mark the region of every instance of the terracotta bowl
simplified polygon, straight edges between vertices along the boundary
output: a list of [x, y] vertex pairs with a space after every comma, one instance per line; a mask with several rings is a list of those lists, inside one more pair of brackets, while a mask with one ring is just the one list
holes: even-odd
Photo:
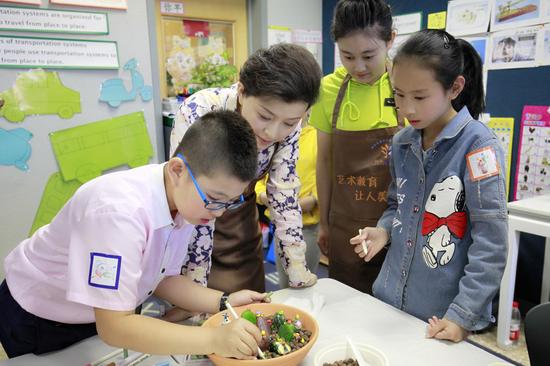
[[[213, 354], [208, 356], [213, 363], [217, 366], [296, 366], [303, 360], [318, 338], [319, 328], [315, 319], [308, 313], [300, 309], [290, 306], [282, 304], [264, 303], [258, 303], [239, 307], [235, 307], [235, 311], [240, 315], [244, 310], [249, 309], [254, 312], [259, 311], [267, 315], [275, 314], [278, 310], [283, 310], [286, 318], [293, 318], [298, 314], [305, 329], [309, 330], [312, 334], [307, 344], [301, 348], [288, 354], [278, 357], [270, 359], [244, 360], [223, 357]], [[216, 327], [221, 326], [222, 320], [222, 314], [226, 311], [215, 314], [205, 321], [203, 326], [210, 327]]]

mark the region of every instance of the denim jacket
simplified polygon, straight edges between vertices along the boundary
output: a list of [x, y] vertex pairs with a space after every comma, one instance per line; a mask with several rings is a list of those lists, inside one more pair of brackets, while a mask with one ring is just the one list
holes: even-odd
[[393, 180], [388, 190], [388, 207], [377, 224], [391, 234], [391, 244], [381, 270], [373, 286], [373, 294], [378, 298], [425, 321], [434, 315], [440, 318], [444, 317], [469, 330], [480, 330], [494, 321], [491, 312], [491, 303], [500, 285], [507, 257], [507, 203], [505, 186], [504, 153], [495, 134], [482, 123], [473, 119], [465, 106], [445, 127], [430, 148], [423, 154], [421, 132], [410, 126], [399, 132], [393, 139], [390, 168]]

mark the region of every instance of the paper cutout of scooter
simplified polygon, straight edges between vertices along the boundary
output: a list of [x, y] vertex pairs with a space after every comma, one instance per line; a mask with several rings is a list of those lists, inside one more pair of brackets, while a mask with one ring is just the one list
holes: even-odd
[[0, 127], [0, 165], [10, 166], [12, 165], [23, 171], [27, 171], [29, 169], [27, 162], [31, 155], [31, 147], [29, 140], [34, 136], [31, 132], [23, 128], [18, 128], [11, 130], [6, 130]]
[[4, 99], [4, 105], [0, 110], [0, 116], [11, 122], [22, 122], [27, 115], [38, 114], [58, 114], [61, 118], [68, 119], [81, 112], [80, 93], [63, 85], [57, 73], [44, 71], [43, 69], [35, 69], [30, 71], [19, 73], [12, 88], [0, 92], [0, 99]]
[[46, 185], [36, 214], [29, 234], [29, 237], [39, 228], [49, 223], [82, 184], [76, 180], [65, 182], [58, 171], [50, 176]]
[[80, 182], [84, 183], [100, 175], [104, 171], [126, 164], [133, 168], [148, 163], [153, 154], [153, 150], [148, 133], [143, 112], [136, 112], [112, 118], [50, 133], [50, 139], [62, 176], [65, 181], [76, 179]]
[[132, 58], [123, 66], [124, 70], [130, 71], [132, 84], [130, 91], [125, 88], [124, 81], [120, 78], [115, 78], [106, 80], [101, 84], [99, 100], [107, 103], [112, 107], [118, 107], [123, 102], [135, 100], [138, 94], [140, 94], [143, 101], [147, 102], [151, 100], [153, 96], [152, 86], [148, 85], [144, 85], [144, 80], [142, 74], [137, 69], [138, 64], [136, 59]]

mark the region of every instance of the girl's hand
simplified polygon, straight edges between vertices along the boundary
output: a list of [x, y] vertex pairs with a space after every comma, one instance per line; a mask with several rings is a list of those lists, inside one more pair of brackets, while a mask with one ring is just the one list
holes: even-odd
[[[367, 262], [371, 260], [388, 242], [389, 236], [385, 229], [380, 228], [376, 227], [367, 227], [361, 230], [361, 234], [354, 237], [350, 239], [350, 244], [355, 246], [354, 251], [362, 258]], [[363, 241], [367, 248], [367, 252], [364, 251]]]
[[432, 318], [428, 320], [427, 332], [426, 337], [429, 338], [433, 338], [443, 340], [449, 340], [455, 342], [460, 342], [468, 336], [469, 332], [457, 324], [449, 320], [445, 319], [438, 319], [435, 315]]
[[239, 359], [256, 359], [256, 353], [258, 348], [258, 344], [261, 340], [261, 335], [259, 329], [249, 321], [241, 318], [237, 319], [231, 319], [230, 323], [212, 329], [212, 338], [214, 353], [224, 357], [233, 357]]
[[271, 302], [270, 294], [266, 293], [261, 293], [249, 290], [240, 290], [240, 291], [230, 294], [228, 298], [228, 302], [233, 306], [239, 306], [246, 305], [252, 303], [267, 302]]
[[317, 243], [319, 247], [322, 254], [326, 256], [328, 256], [328, 255], [329, 233], [327, 228], [322, 225], [319, 226], [319, 227]]

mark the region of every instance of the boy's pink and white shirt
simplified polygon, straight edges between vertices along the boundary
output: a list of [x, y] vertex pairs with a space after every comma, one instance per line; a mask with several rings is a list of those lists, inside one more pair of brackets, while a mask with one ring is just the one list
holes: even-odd
[[90, 323], [95, 321], [94, 307], [118, 311], [129, 311], [141, 304], [155, 289], [159, 282], [167, 276], [179, 275], [183, 260], [187, 254], [187, 243], [194, 228], [178, 214], [173, 220], [169, 209], [164, 183], [163, 164], [153, 164], [129, 170], [107, 174], [84, 184], [67, 203], [50, 224], [39, 229], [32, 237], [25, 240], [5, 258], [6, 281], [13, 297], [25, 310], [39, 317], [65, 323]]

